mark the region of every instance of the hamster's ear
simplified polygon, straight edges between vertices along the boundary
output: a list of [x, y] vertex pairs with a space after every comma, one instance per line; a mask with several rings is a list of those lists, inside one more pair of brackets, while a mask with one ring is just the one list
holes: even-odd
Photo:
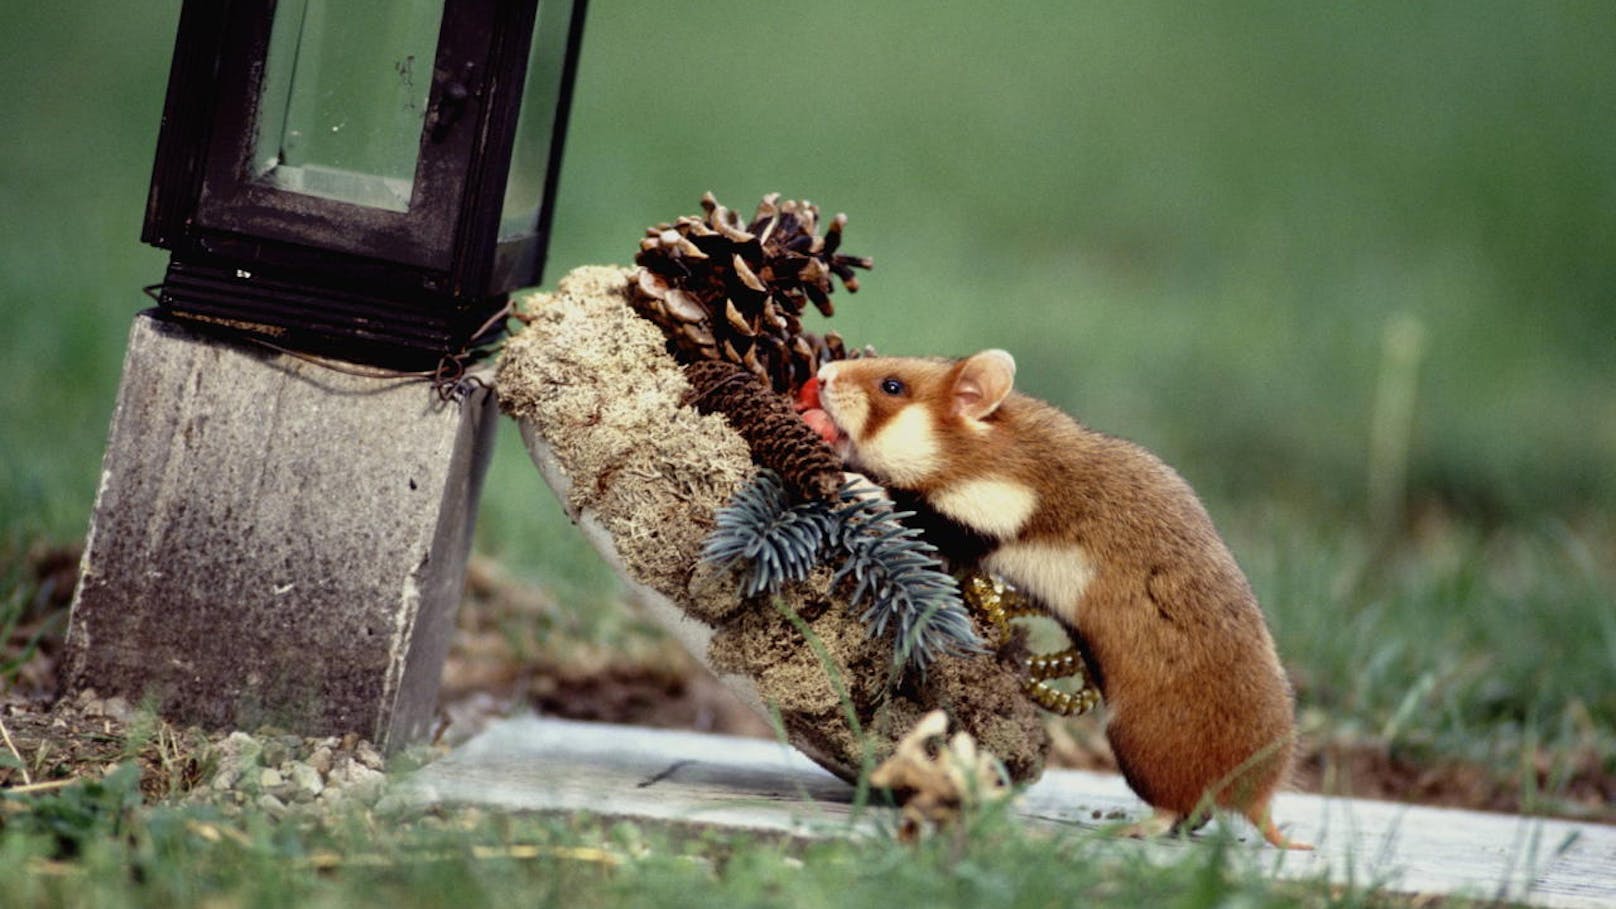
[[997, 409], [1012, 389], [1016, 366], [1013, 357], [1005, 350], [989, 349], [971, 356], [960, 365], [953, 386], [954, 409], [957, 414], [976, 420], [984, 419]]

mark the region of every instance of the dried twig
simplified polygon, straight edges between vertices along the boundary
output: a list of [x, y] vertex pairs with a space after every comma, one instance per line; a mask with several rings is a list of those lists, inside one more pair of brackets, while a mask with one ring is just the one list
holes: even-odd
[[16, 794], [27, 794], [48, 791], [65, 787], [80, 781], [80, 778], [75, 776], [29, 784], [10, 788], [6, 791]]
[[[613, 867], [622, 864], [623, 858], [617, 854], [595, 847], [574, 847], [531, 844], [512, 844], [504, 846], [472, 845], [470, 852], [471, 857], [480, 861], [497, 860], [526, 860], [553, 859], [579, 861]], [[295, 866], [325, 871], [345, 867], [391, 868], [428, 861], [456, 861], [464, 858], [465, 853], [440, 851], [409, 852], [395, 856], [375, 853], [357, 853], [345, 855], [327, 850], [313, 852], [304, 859], [295, 862]]]
[[24, 787], [32, 787], [33, 783], [27, 768], [27, 762], [15, 745], [3, 720], [0, 718], [0, 735], [3, 739], [6, 746], [15, 757], [17, 761], [23, 777]]

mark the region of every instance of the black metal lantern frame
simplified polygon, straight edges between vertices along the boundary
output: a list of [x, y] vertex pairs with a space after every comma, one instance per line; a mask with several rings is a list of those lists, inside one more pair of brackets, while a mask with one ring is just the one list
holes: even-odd
[[[275, 27], [278, 0], [186, 0], [181, 15], [142, 239], [172, 252], [159, 300], [159, 311], [197, 324], [270, 340], [278, 346], [404, 369], [428, 368], [488, 341], [504, 329], [497, 316], [511, 290], [540, 282], [585, 14], [585, 0], [530, 0], [445, 0], [416, 142], [413, 178], [396, 206], [314, 192], [267, 179], [261, 144], [275, 102], [265, 88], [272, 42], [286, 39]], [[535, 214], [516, 230], [501, 226], [520, 118], [547, 118], [520, 128], [548, 130], [548, 146], [525, 163], [544, 172]], [[530, 61], [548, 68], [548, 98], [522, 98]], [[401, 59], [397, 76], [409, 81], [423, 68]]]

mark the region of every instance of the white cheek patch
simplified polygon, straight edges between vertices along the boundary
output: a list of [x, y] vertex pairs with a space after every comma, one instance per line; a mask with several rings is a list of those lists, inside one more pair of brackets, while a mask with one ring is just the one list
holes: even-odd
[[1012, 543], [1002, 547], [989, 556], [985, 563], [988, 569], [1043, 601], [1055, 615], [1075, 625], [1079, 623], [1079, 606], [1085, 591], [1094, 578], [1095, 569], [1086, 551], [1073, 544], [1037, 543]]
[[839, 429], [849, 437], [859, 437], [868, 418], [868, 401], [856, 393], [839, 393], [833, 385], [830, 393], [822, 398], [821, 405]]
[[941, 469], [943, 460], [934, 422], [929, 411], [923, 406], [907, 406], [878, 430], [874, 436], [858, 449], [860, 460], [891, 483], [901, 487], [920, 484]]
[[932, 505], [943, 514], [969, 527], [1000, 539], [1014, 538], [1039, 505], [1036, 493], [1026, 485], [1012, 480], [998, 479], [976, 479], [953, 485], [929, 496]]

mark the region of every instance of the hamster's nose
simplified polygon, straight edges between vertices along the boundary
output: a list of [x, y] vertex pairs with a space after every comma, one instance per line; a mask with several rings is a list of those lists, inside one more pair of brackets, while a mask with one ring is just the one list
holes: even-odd
[[817, 374], [818, 379], [822, 390], [828, 387], [833, 380], [837, 371], [837, 363], [833, 362], [828, 362], [821, 366]]

